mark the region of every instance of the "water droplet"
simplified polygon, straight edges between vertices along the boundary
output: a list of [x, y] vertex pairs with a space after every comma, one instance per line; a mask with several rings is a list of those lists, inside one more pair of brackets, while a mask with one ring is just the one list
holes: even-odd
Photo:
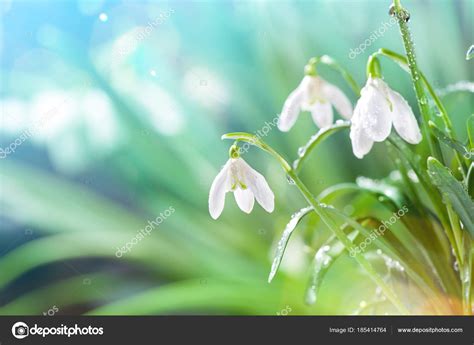
[[382, 255], [383, 253], [381, 249], [377, 249], [376, 253], [379, 255]]
[[365, 308], [367, 306], [367, 302], [363, 300], [359, 303], [360, 308]]
[[343, 210], [345, 214], [346, 213], [348, 215], [352, 215], [354, 211], [354, 207], [351, 205], [346, 205]]
[[474, 45], [471, 45], [466, 54], [466, 60], [469, 60], [473, 58], [474, 56]]
[[156, 77], [157, 74], [155, 70], [153, 69], [151, 69], [149, 73], [150, 73], [151, 76]]
[[105, 13], [100, 13], [99, 18], [100, 21], [105, 22], [108, 20], [108, 15]]
[[304, 155], [305, 151], [305, 147], [299, 147], [297, 152], [300, 157]]
[[394, 4], [391, 4], [389, 8], [389, 15], [393, 17], [394, 15], [395, 17], [395, 8]]
[[457, 273], [459, 270], [459, 265], [458, 261], [455, 261], [454, 265], [454, 269]]

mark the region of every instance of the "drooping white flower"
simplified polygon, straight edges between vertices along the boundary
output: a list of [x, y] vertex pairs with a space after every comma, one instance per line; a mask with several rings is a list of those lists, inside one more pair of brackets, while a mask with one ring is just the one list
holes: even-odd
[[230, 191], [234, 193], [235, 199], [241, 210], [247, 213], [251, 212], [253, 208], [255, 199], [266, 211], [271, 213], [274, 209], [274, 195], [265, 178], [259, 173], [247, 164], [241, 157], [236, 158], [230, 158], [216, 177], [213, 182], [210, 190], [209, 199], [209, 211], [212, 218], [217, 219], [223, 211], [226, 193]]
[[416, 119], [411, 108], [403, 97], [398, 93], [390, 88], [381, 78], [375, 77], [369, 77], [365, 86], [361, 91], [361, 96], [356, 105], [352, 119], [350, 134], [354, 155], [360, 159], [370, 151], [374, 142], [380, 142], [385, 140], [391, 132], [392, 124], [399, 135], [407, 142], [413, 144], [417, 144], [423, 139]]
[[290, 130], [297, 120], [300, 111], [310, 111], [313, 119], [317, 126], [321, 128], [329, 126], [333, 123], [333, 111], [332, 106], [338, 111], [340, 115], [349, 120], [352, 115], [352, 106], [350, 101], [340, 89], [322, 78], [318, 76], [306, 75], [296, 89], [290, 93], [284, 104], [278, 123], [278, 128], [285, 132]]

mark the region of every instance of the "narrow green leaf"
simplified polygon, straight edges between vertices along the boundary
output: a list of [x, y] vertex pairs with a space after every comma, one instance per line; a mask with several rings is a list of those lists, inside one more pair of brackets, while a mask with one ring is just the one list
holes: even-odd
[[[174, 283], [161, 285], [154, 288], [143, 291], [133, 295], [99, 307], [87, 313], [87, 315], [147, 315], [187, 313], [191, 310], [211, 310], [215, 312], [221, 311], [244, 315], [263, 313], [269, 314], [270, 310], [261, 311], [258, 306], [265, 305], [276, 305], [279, 295], [276, 290], [268, 286], [259, 286], [261, 293], [255, 293], [255, 281], [242, 282], [230, 281], [210, 281], [204, 286], [200, 280], [185, 280]], [[242, 297], [249, 303], [242, 304]]]
[[269, 284], [272, 281], [277, 272], [279, 267], [290, 237], [298, 224], [307, 214], [311, 212], [313, 208], [309, 206], [298, 211], [297, 213], [293, 214], [290, 221], [285, 228], [280, 239], [278, 243], [277, 248], [272, 265], [268, 280]]
[[357, 185], [362, 188], [362, 189], [375, 194], [377, 196], [382, 196], [391, 201], [399, 208], [405, 204], [406, 200], [403, 194], [400, 189], [395, 186], [391, 185], [386, 182], [372, 179], [365, 177], [361, 176], [356, 179]]
[[450, 138], [447, 134], [442, 131], [431, 121], [430, 120], [429, 125], [429, 126], [432, 131], [437, 138], [442, 142], [453, 149], [460, 153], [464, 158], [471, 160], [473, 160], [472, 156], [474, 156], [469, 153], [469, 149], [465, 147], [462, 143], [454, 139]]
[[474, 203], [468, 193], [466, 188], [456, 179], [454, 177], [448, 169], [442, 165], [439, 161], [432, 157], [428, 158], [428, 172], [432, 182], [434, 183], [443, 196], [443, 200], [446, 204], [450, 204], [459, 216], [466, 230], [474, 237]]
[[[317, 251], [313, 260], [308, 287], [307, 287], [305, 300], [307, 304], [311, 305], [317, 302], [320, 287], [324, 277], [338, 257], [344, 253], [345, 249], [344, 245], [338, 240], [336, 236], [331, 236]], [[347, 236], [353, 241], [359, 232], [354, 231]]]
[[471, 45], [467, 52], [466, 53], [466, 60], [470, 60], [470, 59], [474, 58], [474, 45]]
[[467, 126], [467, 131], [469, 139], [469, 144], [471, 151], [470, 149], [471, 154], [474, 154], [473, 149], [474, 151], [474, 114], [473, 114], [468, 118], [466, 128]]
[[469, 169], [467, 177], [466, 182], [467, 187], [469, 196], [473, 199], [474, 199], [474, 163], [471, 163], [471, 165]]
[[315, 135], [313, 135], [306, 145], [301, 148], [298, 153], [299, 158], [293, 162], [293, 167], [296, 173], [299, 171], [303, 163], [310, 154], [313, 149], [317, 147], [317, 145], [333, 134], [342, 130], [350, 127], [350, 121], [340, 121], [342, 122], [337, 122], [331, 126], [324, 128], [320, 129]]

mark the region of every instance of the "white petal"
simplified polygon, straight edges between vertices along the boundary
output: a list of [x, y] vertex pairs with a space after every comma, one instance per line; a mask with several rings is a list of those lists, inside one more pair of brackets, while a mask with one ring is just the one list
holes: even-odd
[[337, 87], [327, 82], [323, 86], [323, 94], [326, 99], [333, 105], [341, 116], [347, 119], [349, 119], [352, 117], [353, 111], [352, 105], [350, 101], [342, 91]]
[[354, 155], [360, 159], [370, 151], [373, 145], [373, 142], [362, 129], [360, 125], [360, 113], [357, 112], [358, 108], [356, 106], [352, 120], [350, 132], [350, 136]]
[[240, 209], [246, 213], [250, 213], [252, 211], [254, 204], [254, 196], [251, 190], [247, 188], [247, 189], [244, 190], [240, 188], [237, 188], [234, 192], [235, 199]]
[[258, 203], [268, 212], [273, 212], [274, 208], [274, 195], [267, 182], [265, 178], [259, 173], [247, 164], [243, 159], [239, 159], [239, 163], [244, 174], [247, 187], [251, 189]]
[[422, 140], [422, 136], [416, 119], [411, 108], [407, 102], [398, 92], [389, 89], [389, 97], [392, 103], [393, 107], [393, 124], [396, 130], [401, 137], [408, 142], [412, 144], [418, 144]]
[[230, 180], [228, 172], [231, 163], [230, 159], [224, 166], [212, 183], [209, 195], [209, 210], [210, 214], [213, 219], [217, 219], [219, 217], [223, 210], [225, 202], [225, 195], [228, 190], [228, 185]]
[[323, 98], [321, 93], [322, 85], [327, 82], [319, 76], [310, 76], [306, 75], [303, 79], [299, 87], [303, 92], [303, 104], [308, 106], [312, 104], [319, 99]]
[[385, 140], [390, 134], [392, 123], [392, 115], [390, 109], [390, 104], [386, 94], [385, 94], [383, 89], [375, 86], [369, 79], [366, 86], [363, 89], [361, 93], [361, 97], [358, 101], [356, 107], [356, 111], [360, 113], [360, 125], [362, 130], [374, 141], [380, 142]]
[[307, 110], [310, 110], [312, 115], [313, 120], [319, 128], [322, 128], [330, 126], [333, 124], [333, 112], [331, 104], [328, 102], [324, 102], [324, 103], [317, 101]]
[[278, 128], [282, 131], [287, 132], [292, 128], [296, 121], [298, 117], [300, 110], [303, 97], [303, 90], [299, 87], [290, 93], [284, 104], [278, 123]]
[[361, 159], [370, 151], [372, 147], [374, 142], [368, 137], [366, 133], [364, 133], [363, 129], [359, 127], [351, 127], [350, 136], [354, 155], [358, 158]]

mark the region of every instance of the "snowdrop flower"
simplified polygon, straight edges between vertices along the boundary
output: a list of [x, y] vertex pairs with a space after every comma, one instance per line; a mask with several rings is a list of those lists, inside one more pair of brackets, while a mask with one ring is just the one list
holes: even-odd
[[237, 153], [237, 149], [234, 145], [231, 149], [230, 158], [216, 177], [213, 182], [210, 190], [209, 199], [209, 212], [213, 219], [217, 219], [223, 211], [226, 193], [230, 191], [234, 193], [235, 200], [242, 211], [249, 214], [253, 208], [255, 199], [269, 213], [273, 212], [274, 208], [274, 195], [265, 178], [246, 163]]
[[352, 120], [350, 134], [354, 155], [360, 159], [370, 151], [374, 142], [382, 142], [388, 137], [391, 131], [392, 124], [399, 135], [407, 142], [413, 144], [417, 144], [421, 141], [422, 137], [417, 121], [411, 108], [403, 97], [398, 93], [392, 90], [381, 78], [369, 76], [366, 85], [361, 91], [361, 96], [356, 105]]
[[299, 115], [300, 111], [310, 111], [313, 119], [318, 127], [323, 128], [332, 125], [333, 121], [333, 112], [332, 105], [345, 119], [350, 119], [352, 115], [352, 106], [350, 101], [340, 89], [317, 75], [305, 75], [298, 87], [289, 95], [285, 102], [279, 119], [278, 128], [282, 131], [287, 132], [293, 127]]

